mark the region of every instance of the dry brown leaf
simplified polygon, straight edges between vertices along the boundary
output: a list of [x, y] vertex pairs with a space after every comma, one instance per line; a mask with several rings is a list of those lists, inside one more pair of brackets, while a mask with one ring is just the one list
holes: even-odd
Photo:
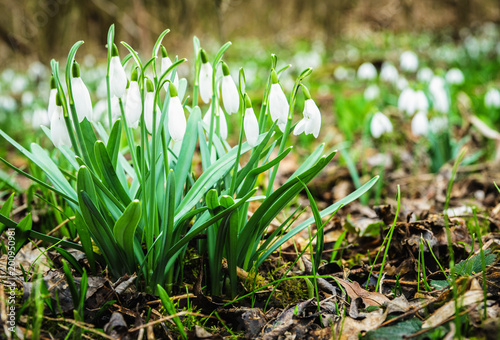
[[351, 282], [338, 278], [334, 278], [345, 290], [348, 296], [353, 300], [359, 297], [363, 300], [363, 303], [367, 306], [381, 306], [385, 304], [390, 301], [386, 296], [380, 293], [376, 292], [370, 292], [362, 288], [361, 287], [358, 282], [354, 281], [355, 282]]
[[342, 340], [357, 340], [360, 333], [364, 331], [367, 331], [375, 329], [381, 325], [385, 320], [387, 315], [388, 314], [379, 309], [375, 311], [367, 314], [366, 313], [366, 318], [360, 321], [352, 319], [351, 317], [346, 317], [344, 323], [343, 322], [342, 334], [340, 338]]
[[[432, 328], [438, 326], [450, 317], [455, 314], [455, 307], [454, 300], [448, 302], [436, 311], [422, 324], [422, 328]], [[484, 297], [482, 290], [469, 290], [462, 296], [458, 297], [458, 306], [469, 306], [478, 303], [482, 301]]]

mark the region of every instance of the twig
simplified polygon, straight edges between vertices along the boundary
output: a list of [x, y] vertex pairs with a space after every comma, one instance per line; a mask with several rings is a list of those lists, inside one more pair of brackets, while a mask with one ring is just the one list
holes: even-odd
[[65, 322], [70, 323], [84, 330], [101, 336], [107, 339], [114, 340], [114, 338], [102, 332], [92, 328], [94, 326], [83, 322], [76, 321], [72, 319], [58, 318], [53, 318], [46, 316], [44, 316], [45, 319], [50, 321], [61, 322]]
[[144, 324], [140, 326], [135, 327], [129, 330], [129, 333], [134, 332], [141, 329], [146, 328], [153, 325], [166, 321], [170, 320], [176, 317], [186, 315], [198, 316], [216, 319], [212, 316], [207, 315], [198, 313], [188, 312], [180, 312], [175, 314], [160, 318], [160, 319], [152, 321], [146, 324]]

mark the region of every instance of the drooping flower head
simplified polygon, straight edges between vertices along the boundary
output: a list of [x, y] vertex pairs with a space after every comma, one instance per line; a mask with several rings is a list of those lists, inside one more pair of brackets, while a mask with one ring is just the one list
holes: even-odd
[[321, 125], [321, 114], [318, 107], [313, 100], [307, 88], [302, 84], [301, 84], [305, 98], [303, 115], [303, 119], [298, 122], [293, 132], [295, 136], [296, 135], [300, 135], [303, 131], [306, 135], [311, 134], [316, 138], [318, 137]]
[[90, 121], [92, 116], [92, 105], [90, 95], [88, 90], [80, 76], [80, 69], [78, 64], [75, 60], [72, 66], [72, 74], [71, 83], [73, 95], [73, 99], [75, 107], [79, 122], [82, 122], [85, 117]]
[[[165, 73], [172, 64], [173, 64], [171, 60], [168, 56], [168, 54], [166, 49], [162, 44], [160, 48], [161, 50], [162, 57], [161, 64], [161, 74]], [[178, 74], [176, 71], [174, 77], [173, 82], [176, 88], [180, 87], [179, 86], [179, 79]], [[167, 75], [167, 79], [171, 80], [172, 72], [174, 71], [170, 71]], [[169, 86], [167, 83], [164, 86], [164, 90], [168, 91]]]
[[51, 118], [50, 122], [51, 138], [54, 145], [59, 149], [62, 145], [71, 146], [71, 142], [67, 128], [65, 122], [62, 104], [60, 97], [56, 94], [56, 106]]
[[127, 79], [125, 71], [122, 65], [119, 57], [117, 45], [113, 44], [112, 49], [110, 64], [109, 79], [110, 77], [110, 90], [111, 96], [115, 96], [119, 98], [123, 97], [127, 86]]
[[223, 76], [221, 84], [221, 91], [224, 107], [227, 113], [230, 114], [238, 112], [239, 108], [239, 94], [235, 83], [233, 79], [230, 74], [229, 69], [226, 63], [222, 61], [222, 68]]
[[248, 95], [249, 94], [245, 94], [245, 102], [244, 125], [244, 130], [249, 146], [253, 147], [257, 145], [258, 138], [259, 134], [259, 128], [257, 119], [253, 109], [251, 101]]
[[126, 98], [125, 109], [125, 116], [127, 123], [128, 127], [133, 128], [137, 128], [141, 116], [142, 110], [142, 104], [141, 95], [138, 82], [138, 67], [135, 67], [131, 74], [131, 78], [127, 92]]
[[420, 90], [416, 91], [409, 87], [406, 87], [401, 93], [398, 99], [398, 108], [402, 111], [406, 113], [407, 115], [412, 116], [415, 112], [420, 111], [427, 112], [429, 104], [426, 96], [424, 92]]
[[392, 124], [387, 116], [380, 112], [378, 112], [374, 114], [370, 123], [370, 131], [373, 137], [377, 139], [385, 133], [389, 133], [393, 131], [393, 127]]
[[400, 59], [400, 65], [402, 70], [408, 72], [415, 72], [418, 68], [419, 61], [417, 56], [414, 52], [410, 51], [406, 51], [401, 54]]
[[[227, 121], [224, 113], [220, 106], [218, 106], [217, 114], [215, 115], [215, 119], [219, 118], [219, 130], [221, 139], [226, 140], [228, 136], [228, 130]], [[209, 107], [203, 118], [204, 123], [207, 124], [210, 128], [211, 122], [211, 117], [212, 109], [213, 108]], [[214, 119], [215, 123], [217, 122]]]
[[48, 106], [48, 112], [47, 110], [49, 122], [50, 121], [54, 112], [56, 108], [56, 101], [57, 91], [55, 78], [51, 75], [50, 84], [50, 88]]
[[398, 81], [399, 77], [399, 73], [395, 66], [392, 64], [388, 62], [383, 62], [380, 74], [380, 79], [386, 82], [394, 84]]
[[174, 84], [170, 82], [169, 87], [170, 99], [168, 111], [168, 130], [173, 140], [177, 142], [182, 140], [185, 134], [187, 125], [183, 107], [181, 102], [176, 88]]
[[412, 120], [411, 125], [411, 130], [413, 135], [418, 136], [423, 136], [427, 135], [429, 128], [429, 122], [427, 116], [427, 112], [422, 111], [418, 111], [415, 115]]
[[434, 76], [431, 80], [429, 84], [429, 90], [431, 94], [434, 109], [441, 113], [448, 113], [450, 106], [450, 102], [449, 98], [448, 93], [445, 86], [445, 82], [443, 78], [439, 76]]
[[365, 90], [363, 95], [365, 100], [368, 101], [372, 101], [377, 99], [380, 95], [380, 91], [379, 87], [375, 84], [370, 84]]
[[201, 61], [202, 61], [199, 78], [199, 87], [200, 95], [204, 103], [208, 103], [211, 99], [213, 94], [212, 81], [212, 67], [208, 60], [206, 53], [202, 48], [200, 51]]
[[269, 107], [271, 118], [273, 122], [277, 121], [277, 125], [282, 132], [284, 132], [288, 118], [289, 110], [289, 105], [286, 96], [283, 91], [280, 84], [276, 73], [274, 68], [271, 73], [271, 78], [272, 82], [270, 90], [269, 99]]
[[[147, 131], [152, 135], [153, 127], [153, 121], [154, 99], [155, 95], [153, 83], [148, 78], [146, 81], [146, 89], [144, 109], [144, 119]], [[157, 104], [156, 107], [156, 130], [159, 126], [160, 120], [160, 116], [161, 112]]]
[[484, 103], [487, 108], [492, 108], [496, 109], [500, 108], [500, 92], [499, 90], [495, 88], [490, 88], [485, 95], [484, 99]]
[[377, 71], [375, 67], [372, 63], [368, 62], [365, 62], [358, 68], [357, 75], [359, 79], [364, 80], [371, 80], [376, 78], [377, 76]]
[[427, 67], [426, 67], [419, 69], [419, 71], [417, 73], [417, 79], [421, 82], [426, 83], [430, 82], [434, 75], [433, 71], [429, 68]]
[[445, 76], [446, 82], [449, 84], [455, 85], [459, 85], [463, 84], [465, 79], [463, 74], [461, 70], [457, 68], [450, 68], [452, 69], [448, 70]]

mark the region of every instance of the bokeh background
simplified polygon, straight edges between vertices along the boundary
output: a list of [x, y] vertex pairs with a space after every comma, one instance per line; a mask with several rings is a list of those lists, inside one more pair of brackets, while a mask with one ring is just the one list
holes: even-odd
[[310, 1], [296, 0], [181, 0], [142, 0], [122, 1], [95, 0], [85, 1], [57, 0], [26, 0], [17, 2], [1, 0], [0, 5], [1, 16], [0, 23], [0, 61], [3, 66], [23, 67], [26, 58], [47, 64], [51, 58], [62, 58], [75, 41], [82, 40], [86, 41], [85, 51], [104, 58], [105, 52], [104, 46], [107, 30], [112, 23], [116, 23], [117, 41], [125, 40], [141, 52], [150, 48], [159, 34], [166, 28], [172, 29], [167, 39], [168, 45], [180, 55], [190, 55], [192, 47], [191, 37], [196, 34], [202, 42], [214, 41], [219, 43], [229, 40], [238, 40], [244, 38], [258, 38], [265, 46], [276, 45], [286, 47], [297, 40], [322, 41], [328, 51], [333, 51], [343, 38], [361, 36], [370, 31], [390, 30], [395, 32], [408, 31], [415, 32], [432, 31], [453, 39], [460, 39], [462, 28], [473, 28], [484, 22], [498, 22], [500, 18], [500, 2], [492, 0], [317, 0]]

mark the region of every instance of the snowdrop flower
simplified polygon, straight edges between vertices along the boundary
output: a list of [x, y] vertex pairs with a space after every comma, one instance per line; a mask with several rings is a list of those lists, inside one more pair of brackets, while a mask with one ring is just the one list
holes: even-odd
[[387, 116], [380, 112], [378, 112], [374, 114], [370, 123], [370, 131], [373, 137], [377, 139], [385, 133], [389, 133], [393, 131], [393, 127], [392, 124]]
[[418, 68], [418, 64], [419, 64], [417, 55], [414, 52], [410, 51], [406, 51], [401, 54], [400, 59], [400, 66], [403, 71], [410, 72], [415, 72]]
[[[161, 52], [162, 56], [161, 65], [161, 74], [165, 73], [169, 67], [173, 64], [171, 60], [168, 56], [168, 55], [167, 51], [163, 45], [161, 45]], [[177, 89], [179, 86], [179, 81], [178, 72], [176, 71], [173, 82], [174, 85]], [[167, 74], [166, 78], [170, 81], [171, 77], [173, 71], [171, 71]], [[168, 83], [165, 83], [164, 87], [165, 91], [167, 91], [169, 87]]]
[[448, 129], [448, 120], [446, 116], [436, 116], [438, 117], [433, 117], [430, 121], [429, 126], [430, 132], [431, 130], [434, 134], [438, 134]]
[[289, 110], [289, 105], [286, 97], [279, 83], [277, 75], [273, 68], [271, 75], [272, 80], [272, 84], [270, 89], [269, 100], [269, 107], [271, 118], [273, 122], [277, 121], [277, 125], [282, 132], [284, 132], [288, 118]]
[[253, 109], [251, 101], [248, 95], [245, 93], [245, 102], [244, 125], [244, 130], [247, 141], [249, 146], [254, 147], [257, 145], [259, 133], [259, 129], [258, 122]]
[[412, 88], [407, 88], [403, 90], [398, 99], [398, 108], [405, 113], [410, 116], [414, 114], [414, 113], [418, 111], [422, 111], [427, 112], [428, 108], [428, 101], [426, 96], [424, 92], [420, 90], [415, 92]]
[[407, 80], [404, 76], [400, 75], [397, 81], [396, 85], [397, 89], [402, 91], [403, 90], [409, 86], [409, 84]]
[[233, 113], [237, 113], [239, 109], [239, 94], [235, 83], [233, 79], [230, 74], [229, 69], [226, 63], [222, 61], [222, 68], [223, 76], [221, 84], [221, 91], [224, 107], [226, 111], [229, 115]]
[[371, 80], [377, 77], [377, 71], [375, 67], [372, 63], [368, 62], [365, 62], [358, 68], [357, 75], [359, 79], [364, 80]]
[[31, 118], [31, 121], [33, 129], [38, 129], [41, 125], [48, 126], [50, 125], [50, 120], [48, 119], [47, 110], [38, 108], [33, 111], [33, 114]]
[[28, 84], [28, 80], [25, 76], [21, 75], [16, 75], [13, 79], [9, 79], [11, 91], [14, 94], [19, 94], [25, 90], [27, 88]]
[[[147, 91], [145, 95], [144, 118], [145, 123], [147, 131], [152, 135], [153, 127], [153, 114], [154, 96], [155, 96], [153, 84], [148, 78], [146, 82], [146, 87]], [[161, 112], [157, 104], [156, 107], [156, 130], [159, 126], [160, 120], [160, 116]]]
[[413, 134], [413, 135], [417, 136], [426, 135], [428, 132], [429, 128], [429, 124], [427, 116], [427, 113], [424, 111], [420, 111], [415, 114], [415, 115], [412, 120], [411, 125], [411, 130]]
[[384, 62], [381, 69], [380, 76], [381, 80], [385, 81], [386, 82], [396, 84], [399, 79], [399, 75], [398, 71], [394, 65], [388, 62]]
[[142, 110], [142, 104], [141, 95], [138, 83], [138, 76], [137, 67], [135, 67], [133, 71], [131, 76], [131, 80], [127, 92], [126, 97], [125, 112], [125, 116], [128, 127], [133, 128], [137, 128], [141, 116]]
[[464, 76], [461, 70], [457, 68], [452, 68], [446, 73], [445, 78], [447, 82], [447, 83], [457, 85], [463, 84], [464, 82]]
[[207, 55], [202, 48], [200, 52], [201, 58], [202, 63], [199, 76], [199, 87], [200, 95], [204, 103], [208, 103], [210, 101], [213, 94], [212, 83], [212, 74], [213, 72], [211, 64], [208, 61]]
[[321, 124], [321, 115], [319, 109], [311, 97], [309, 91], [304, 85], [300, 85], [302, 86], [305, 97], [303, 116], [303, 119], [300, 121], [298, 123], [293, 131], [294, 135], [298, 135], [303, 132], [307, 135], [312, 133], [316, 139], [318, 137]]
[[122, 65], [119, 57], [118, 50], [115, 44], [113, 44], [112, 51], [112, 56], [110, 62], [109, 79], [110, 77], [110, 90], [111, 96], [115, 96], [119, 98], [123, 97], [126, 89], [127, 83], [127, 79], [125, 71]]
[[434, 76], [429, 84], [429, 90], [431, 94], [433, 101], [433, 106], [436, 111], [443, 113], [448, 113], [450, 105], [447, 92], [445, 87], [445, 83], [443, 78], [438, 76]]
[[[219, 122], [219, 127], [220, 135], [221, 139], [226, 140], [228, 135], [228, 128], [226, 118], [224, 113], [220, 106], [219, 105], [217, 112], [218, 112]], [[211, 107], [209, 107], [203, 119], [203, 120], [210, 128], [211, 120], [211, 114], [212, 110]], [[216, 123], [217, 115], [215, 116], [214, 122]]]
[[338, 80], [347, 80], [349, 77], [349, 70], [342, 66], [338, 66], [334, 71], [334, 77]]
[[17, 106], [16, 100], [8, 95], [4, 95], [6, 96], [0, 96], [0, 107], [2, 108], [6, 111], [11, 112], [15, 110], [16, 110]]
[[427, 67], [426, 67], [419, 69], [419, 71], [417, 73], [417, 80], [421, 82], [426, 83], [430, 82], [434, 75], [433, 71], [429, 68]]
[[500, 92], [499, 90], [495, 88], [490, 88], [485, 95], [484, 99], [484, 103], [487, 108], [492, 108], [496, 109], [500, 108]]
[[115, 96], [114, 95], [111, 99], [111, 104], [112, 122], [113, 124], [119, 119], [121, 118], [121, 110], [119, 100], [119, 98]]
[[52, 115], [50, 122], [51, 138], [53, 143], [55, 147], [59, 148], [64, 145], [71, 146], [71, 142], [67, 128], [65, 122], [62, 105], [59, 96], [56, 96], [56, 107]]
[[364, 97], [366, 101], [370, 101], [374, 100], [378, 98], [380, 94], [380, 91], [378, 86], [374, 84], [372, 84], [365, 89], [364, 93]]
[[73, 77], [71, 78], [72, 94], [76, 112], [80, 123], [86, 118], [90, 121], [92, 114], [92, 105], [90, 95], [88, 90], [80, 76], [80, 69], [78, 63], [75, 61], [72, 66], [72, 73]]
[[28, 107], [26, 106], [31, 106], [33, 103], [35, 98], [33, 92], [29, 91], [24, 91], [21, 97], [21, 102], [23, 106]]
[[51, 76], [50, 85], [51, 89], [49, 93], [48, 111], [47, 112], [49, 121], [51, 120], [53, 112], [55, 111], [56, 107], [56, 99], [57, 93], [56, 84], [55, 80], [53, 76]]
[[[170, 83], [169, 88], [170, 97], [171, 96], [168, 109], [168, 130], [170, 135], [175, 142], [181, 141], [185, 135], [187, 124], [182, 104], [178, 95], [177, 89], [173, 83]], [[157, 116], [158, 124], [159, 122], [159, 116]]]

